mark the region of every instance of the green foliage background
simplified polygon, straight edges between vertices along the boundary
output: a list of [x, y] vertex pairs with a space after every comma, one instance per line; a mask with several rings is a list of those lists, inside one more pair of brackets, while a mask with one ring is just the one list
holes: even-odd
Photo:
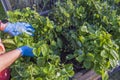
[[0, 1], [0, 20], [5, 19], [6, 18], [6, 14]]

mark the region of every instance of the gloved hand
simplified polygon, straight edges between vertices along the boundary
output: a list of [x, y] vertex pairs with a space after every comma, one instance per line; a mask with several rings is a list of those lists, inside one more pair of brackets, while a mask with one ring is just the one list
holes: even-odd
[[26, 33], [32, 36], [33, 36], [34, 31], [35, 31], [33, 27], [29, 24], [24, 22], [18, 22], [14, 23], [8, 23], [4, 30], [4, 32], [7, 32], [13, 36], [16, 36], [23, 33]]
[[33, 57], [34, 55], [32, 51], [33, 49], [27, 46], [23, 46], [17, 49], [21, 51], [21, 56], [26, 56]]

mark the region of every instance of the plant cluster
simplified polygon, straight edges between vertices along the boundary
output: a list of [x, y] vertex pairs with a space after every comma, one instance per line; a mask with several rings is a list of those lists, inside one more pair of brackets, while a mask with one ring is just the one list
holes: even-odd
[[102, 80], [107, 80], [108, 76], [107, 71], [115, 67], [119, 64], [119, 51], [120, 51], [119, 47], [120, 43], [119, 41], [120, 37], [119, 36], [120, 30], [119, 26], [120, 26], [119, 4], [119, 0], [112, 1], [100, 0], [67, 0], [63, 1], [56, 1], [55, 6], [52, 11], [47, 17], [41, 16], [34, 10], [32, 10], [28, 8], [21, 10], [17, 10], [8, 12], [9, 17], [9, 21], [14, 22], [20, 21], [23, 22], [27, 22], [31, 24], [34, 28], [36, 30], [33, 37], [25, 34], [23, 34], [19, 36], [13, 37], [6, 35], [4, 35], [3, 40], [4, 38], [3, 42], [8, 50], [14, 49], [21, 46], [26, 45], [27, 45], [33, 48], [33, 51], [35, 55], [33, 58], [23, 57], [16, 61], [14, 65], [10, 68], [12, 68], [12, 80], [18, 79], [21, 80], [70, 80], [68, 79], [74, 75], [74, 74], [82, 69], [91, 69], [95, 70], [98, 74], [102, 75]]

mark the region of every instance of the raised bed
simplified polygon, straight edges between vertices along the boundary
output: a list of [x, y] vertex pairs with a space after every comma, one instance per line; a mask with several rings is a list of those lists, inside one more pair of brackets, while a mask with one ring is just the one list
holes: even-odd
[[79, 72], [75, 74], [72, 80], [101, 80], [101, 76], [100, 76], [93, 71], [94, 70], [88, 70], [90, 71], [85, 71]]

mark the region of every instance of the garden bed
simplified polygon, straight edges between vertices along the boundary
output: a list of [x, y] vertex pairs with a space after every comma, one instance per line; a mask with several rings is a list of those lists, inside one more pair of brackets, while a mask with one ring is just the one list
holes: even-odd
[[[59, 2], [58, 1], [52, 11], [49, 15], [44, 17], [39, 15], [34, 9], [27, 8], [22, 10], [17, 10], [8, 12], [9, 17], [9, 21], [13, 22], [22, 21], [30, 23], [35, 28], [36, 32], [34, 37], [31, 37], [24, 34], [16, 37], [15, 38], [11, 37], [7, 37], [8, 39], [13, 41], [12, 44], [13, 46], [8, 48], [12, 49], [14, 45], [14, 49], [15, 48], [25, 45], [29, 45], [30, 46], [34, 49], [33, 51], [35, 55], [35, 58], [21, 58], [17, 61], [15, 63], [11, 68], [12, 68], [12, 79], [22, 79], [20, 80], [26, 79], [47, 80], [45, 79], [53, 80], [57, 79], [58, 80], [67, 80], [75, 74], [73, 73], [79, 73], [73, 77], [79, 80], [89, 79], [87, 80], [93, 79], [97, 80], [100, 76], [96, 75], [96, 73], [97, 73], [102, 76], [102, 79], [104, 80], [108, 79], [108, 76], [107, 71], [113, 68], [118, 64], [116, 62], [120, 61], [119, 60], [119, 40], [120, 38], [118, 34], [120, 33], [119, 28], [120, 23], [119, 6], [119, 2], [109, 1], [108, 2], [103, 0], [99, 1], [87, 0], [79, 0], [77, 1], [67, 0], [61, 3]], [[94, 72], [90, 70], [94, 70], [96, 72]], [[3, 37], [6, 39], [5, 35]], [[24, 72], [20, 72], [23, 71], [24, 69]], [[24, 74], [26, 75], [21, 75]], [[75, 76], [78, 75], [77, 77]]]

